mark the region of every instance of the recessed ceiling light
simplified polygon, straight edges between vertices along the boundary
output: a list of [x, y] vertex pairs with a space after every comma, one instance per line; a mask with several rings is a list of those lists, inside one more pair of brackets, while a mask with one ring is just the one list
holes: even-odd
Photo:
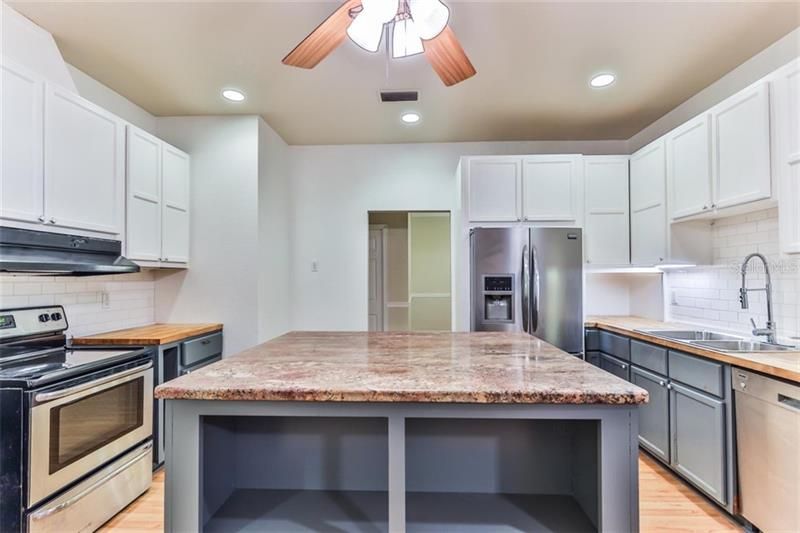
[[614, 82], [616, 78], [614, 74], [606, 73], [595, 75], [590, 81], [590, 85], [595, 88], [600, 88], [605, 87], [610, 85]]
[[234, 89], [226, 89], [222, 91], [222, 96], [226, 99], [233, 102], [239, 102], [244, 101], [245, 97], [244, 93], [238, 90]]
[[408, 112], [401, 115], [402, 122], [409, 125], [418, 123], [421, 119], [421, 117], [418, 113], [414, 112]]

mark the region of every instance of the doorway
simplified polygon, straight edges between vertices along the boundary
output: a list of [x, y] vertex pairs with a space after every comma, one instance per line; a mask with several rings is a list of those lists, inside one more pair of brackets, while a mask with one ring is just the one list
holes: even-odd
[[369, 212], [368, 314], [369, 331], [448, 331], [452, 330], [451, 257], [451, 221], [449, 212], [411, 211]]

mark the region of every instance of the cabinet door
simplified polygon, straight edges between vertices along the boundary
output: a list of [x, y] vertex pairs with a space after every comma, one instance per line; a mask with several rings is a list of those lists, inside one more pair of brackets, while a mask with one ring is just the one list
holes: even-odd
[[162, 181], [161, 177], [162, 167], [161, 157], [162, 143], [156, 138], [139, 129], [129, 125], [127, 129], [127, 237], [126, 241], [128, 258], [158, 262], [161, 258], [161, 239]]
[[744, 91], [727, 100], [712, 110], [713, 126], [713, 155], [716, 197], [716, 207], [721, 208], [771, 197], [770, 152], [769, 86], [764, 83], [754, 88]]
[[676, 470], [712, 498], [724, 505], [727, 504], [725, 466], [726, 453], [725, 438], [725, 404], [721, 401], [676, 383], [670, 383], [671, 463]]
[[669, 209], [672, 220], [697, 214], [710, 209], [712, 202], [711, 124], [710, 115], [705, 114], [692, 120], [668, 134], [666, 138], [667, 162], [667, 181], [670, 192]]
[[669, 419], [669, 391], [667, 387], [667, 378], [644, 370], [632, 365], [631, 370], [631, 379], [632, 383], [648, 391], [649, 395], [648, 403], [639, 406], [639, 443], [668, 464], [670, 460], [669, 447], [670, 434]]
[[664, 139], [659, 139], [635, 153], [631, 158], [630, 164], [631, 214], [631, 262], [638, 266], [650, 266], [662, 263], [667, 255], [667, 236], [665, 190], [665, 154]]
[[629, 364], [621, 360], [607, 354], [600, 352], [600, 368], [609, 372], [625, 380], [629, 380]]
[[581, 156], [565, 155], [531, 156], [523, 159], [522, 178], [523, 205], [522, 210], [522, 219], [528, 221], [551, 221], [577, 223], [581, 204], [580, 183], [582, 174]]
[[1, 66], [0, 95], [2, 106], [0, 111], [2, 132], [1, 136], [0, 155], [0, 217], [19, 221], [40, 222], [44, 221], [43, 200], [44, 189], [43, 174], [43, 105], [44, 83], [40, 78], [22, 68], [10, 63], [4, 58]]
[[584, 158], [585, 200], [585, 240], [586, 262], [595, 265], [625, 265], [630, 263], [629, 213], [629, 162], [626, 156], [597, 156]]
[[121, 232], [124, 210], [124, 164], [125, 154], [123, 122], [103, 109], [69, 92], [48, 84], [46, 90], [45, 135], [45, 213], [48, 223], [56, 226], [88, 230], [116, 235]]
[[164, 144], [162, 154], [163, 205], [162, 214], [162, 257], [164, 261], [172, 263], [187, 263], [189, 259], [189, 215], [190, 159], [187, 154], [171, 146]]
[[775, 90], [774, 111], [773, 116], [776, 123], [776, 137], [774, 146], [778, 152], [774, 159], [779, 168], [776, 174], [780, 180], [779, 211], [781, 248], [784, 253], [800, 254], [800, 61], [796, 61], [788, 67], [782, 70], [774, 83]]
[[512, 157], [470, 159], [468, 170], [468, 202], [469, 220], [473, 222], [490, 222], [515, 221], [520, 220], [521, 159]]

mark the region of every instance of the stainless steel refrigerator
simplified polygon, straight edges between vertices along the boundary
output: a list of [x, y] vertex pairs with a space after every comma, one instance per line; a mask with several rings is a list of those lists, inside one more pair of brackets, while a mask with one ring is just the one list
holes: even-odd
[[568, 352], [578, 355], [583, 353], [583, 268], [582, 233], [580, 228], [474, 228], [470, 235], [471, 259], [471, 331], [522, 331], [538, 337]]

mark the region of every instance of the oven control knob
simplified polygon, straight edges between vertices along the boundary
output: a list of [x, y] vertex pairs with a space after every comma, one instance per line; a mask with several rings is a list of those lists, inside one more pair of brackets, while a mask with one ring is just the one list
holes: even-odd
[[49, 321], [50, 319], [50, 315], [46, 314], [40, 314], [38, 318], [40, 322], [44, 323]]
[[62, 319], [62, 317], [61, 313], [55, 312], [50, 315], [51, 320], [56, 321], [58, 321]]

